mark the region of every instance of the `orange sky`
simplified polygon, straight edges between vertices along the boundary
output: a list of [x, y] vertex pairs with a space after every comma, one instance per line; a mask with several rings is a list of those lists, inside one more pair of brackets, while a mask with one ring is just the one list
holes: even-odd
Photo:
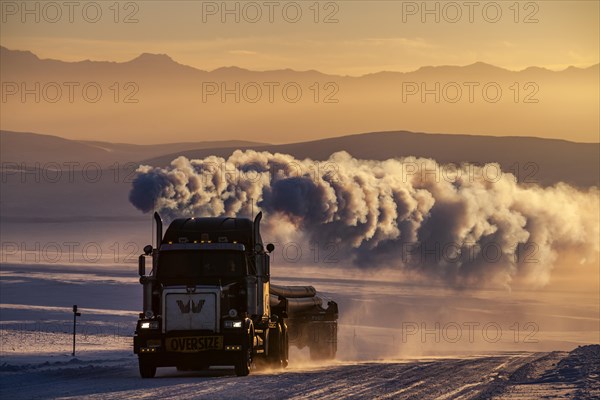
[[[89, 60], [128, 61], [143, 53], [167, 54], [177, 62], [205, 70], [236, 66], [252, 70], [316, 70], [331, 74], [357, 76], [383, 71], [414, 71], [425, 65], [466, 65], [482, 62], [513, 70], [537, 66], [559, 71], [571, 66], [584, 68], [600, 63], [599, 1], [440, 1], [283, 1], [155, 1], [46, 2], [1, 1], [0, 45], [15, 50], [28, 50], [40, 57], [72, 61]], [[367, 93], [353, 87], [353, 81], [336, 78], [339, 104], [299, 104], [246, 103], [236, 109], [232, 104], [205, 104], [197, 98], [201, 92], [187, 84], [180, 89], [171, 82], [166, 86], [138, 75], [130, 77], [139, 85], [139, 105], [120, 104], [23, 103], [13, 98], [4, 105], [2, 129], [50, 133], [65, 137], [98, 140], [121, 140], [126, 132], [130, 141], [145, 140], [160, 143], [168, 133], [176, 141], [223, 139], [246, 139], [282, 143], [379, 130], [402, 130], [493, 135], [527, 135], [598, 143], [598, 80], [561, 81], [556, 77], [522, 76], [519, 88], [523, 97], [511, 103], [514, 81], [504, 81], [504, 104], [471, 103], [461, 104], [405, 103], [397, 99], [397, 88], [372, 86]], [[530, 93], [527, 79], [535, 79], [536, 103], [526, 105], [522, 98]], [[11, 79], [9, 69], [5, 68], [3, 82]], [[304, 91], [311, 94], [309, 81]], [[234, 109], [237, 118], [229, 118]]]
[[409, 71], [424, 65], [465, 65], [481, 61], [511, 69], [521, 69], [532, 65], [561, 70], [570, 65], [585, 67], [599, 62], [599, 1], [560, 1], [438, 2], [374, 1], [225, 2], [155, 1], [121, 2], [76, 2], [72, 7], [60, 2], [20, 2], [2, 1], [1, 44], [7, 48], [30, 50], [41, 57], [75, 61], [84, 59], [126, 61], [143, 52], [166, 53], [181, 63], [208, 70], [233, 65], [258, 70], [289, 68], [300, 70], [315, 69], [326, 73], [358, 75], [384, 70]]

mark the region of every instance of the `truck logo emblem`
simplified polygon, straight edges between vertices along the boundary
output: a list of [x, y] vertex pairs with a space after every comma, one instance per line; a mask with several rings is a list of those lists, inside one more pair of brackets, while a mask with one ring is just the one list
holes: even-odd
[[200, 300], [196, 303], [192, 302], [194, 301], [188, 300], [186, 304], [181, 300], [177, 300], [177, 304], [182, 314], [185, 314], [190, 313], [190, 308], [192, 313], [200, 313], [205, 302], [205, 300]]

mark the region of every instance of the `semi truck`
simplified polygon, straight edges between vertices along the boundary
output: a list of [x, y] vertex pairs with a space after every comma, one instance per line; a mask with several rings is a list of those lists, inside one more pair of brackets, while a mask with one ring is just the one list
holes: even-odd
[[[280, 286], [271, 284], [270, 255], [274, 249], [273, 244], [264, 245], [260, 232], [261, 212], [253, 220], [246, 218], [218, 217], [181, 218], [173, 220], [163, 236], [163, 223], [159, 213], [154, 213], [156, 229], [156, 246], [147, 245], [139, 258], [138, 266], [143, 295], [143, 310], [139, 315], [134, 336], [134, 353], [138, 355], [139, 371], [142, 378], [154, 378], [158, 367], [176, 367], [180, 370], [200, 370], [215, 366], [232, 365], [237, 376], [245, 376], [258, 365], [284, 369], [288, 364], [289, 346], [308, 347], [312, 359], [331, 359], [336, 357], [338, 307], [336, 302], [319, 293], [311, 286]], [[152, 270], [146, 274], [146, 258], [151, 258]]]

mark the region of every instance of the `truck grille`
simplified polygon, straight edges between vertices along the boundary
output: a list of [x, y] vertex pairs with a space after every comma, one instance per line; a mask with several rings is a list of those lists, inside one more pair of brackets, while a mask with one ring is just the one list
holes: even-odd
[[165, 332], [174, 331], [197, 330], [203, 330], [213, 332], [219, 332], [219, 322], [217, 317], [219, 315], [219, 303], [220, 295], [218, 289], [203, 289], [198, 287], [191, 293], [184, 289], [166, 289], [163, 291], [164, 299], [163, 303], [164, 307], [163, 314]]

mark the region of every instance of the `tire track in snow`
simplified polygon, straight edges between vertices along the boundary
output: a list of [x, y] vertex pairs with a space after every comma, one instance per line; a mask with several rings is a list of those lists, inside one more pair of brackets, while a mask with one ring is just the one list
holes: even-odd
[[471, 399], [488, 390], [498, 378], [499, 371], [502, 376], [508, 376], [520, 367], [544, 355], [536, 354], [515, 355], [511, 354], [467, 359], [449, 359], [405, 362], [379, 362], [341, 363], [304, 370], [292, 368], [281, 372], [258, 372], [247, 377], [237, 378], [231, 370], [213, 370], [181, 374], [172, 369], [161, 369], [156, 379], [139, 379], [134, 360], [105, 366], [101, 363], [77, 364], [44, 369], [34, 368], [28, 371], [4, 372], [0, 374], [0, 398], [57, 398], [72, 399], [79, 398], [118, 399], [125, 398], [142, 399], [152, 397], [168, 399], [185, 398], [210, 399], [214, 398], [233, 399], [301, 399], [375, 398], [380, 399], [438, 398], [456, 399], [460, 398]]

